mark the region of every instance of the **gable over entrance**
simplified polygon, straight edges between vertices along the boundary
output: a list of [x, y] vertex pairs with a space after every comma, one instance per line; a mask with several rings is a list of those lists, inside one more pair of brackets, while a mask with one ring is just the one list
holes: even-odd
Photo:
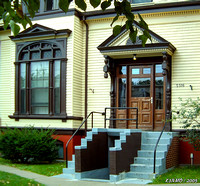
[[[151, 130], [160, 130], [163, 128], [165, 120], [171, 117], [170, 111], [171, 109], [171, 57], [176, 49], [172, 44], [149, 29], [149, 33], [152, 37], [152, 41], [148, 41], [143, 48], [139, 36], [143, 31], [135, 21], [133, 26], [138, 29], [138, 34], [136, 43], [132, 43], [129, 37], [129, 31], [124, 27], [119, 35], [115, 36], [112, 35], [99, 45], [98, 48], [105, 58], [104, 77], [107, 78], [109, 72], [111, 79], [111, 107], [119, 107], [121, 108], [111, 112], [111, 117], [115, 117], [121, 119], [136, 119], [138, 114], [138, 127], [142, 129]], [[115, 128], [136, 128], [136, 122], [127, 120], [127, 121], [120, 120], [120, 121], [110, 121], [110, 127]], [[135, 110], [125, 109], [125, 107], [135, 107], [139, 110], [137, 115]], [[171, 130], [171, 125], [169, 122], [167, 129]], [[134, 55], [136, 58], [132, 59]]]
[[138, 35], [136, 41], [136, 43], [132, 43], [132, 42], [129, 37], [129, 30], [128, 32], [124, 25], [124, 28], [123, 26], [121, 33], [116, 36], [112, 35], [109, 37], [102, 43], [98, 46], [98, 48], [103, 55], [107, 55], [113, 58], [127, 58], [132, 57], [133, 54], [137, 54], [141, 57], [145, 56], [148, 54], [150, 56], [161, 56], [163, 51], [172, 56], [176, 49], [172, 44], [160, 36], [153, 32], [153, 31], [149, 30], [149, 34], [150, 34], [152, 38], [152, 42], [148, 40], [145, 46], [146, 47], [143, 47], [141, 41], [139, 40], [139, 36], [142, 32], [142, 27], [141, 29], [137, 22], [134, 22], [134, 27], [138, 29]]

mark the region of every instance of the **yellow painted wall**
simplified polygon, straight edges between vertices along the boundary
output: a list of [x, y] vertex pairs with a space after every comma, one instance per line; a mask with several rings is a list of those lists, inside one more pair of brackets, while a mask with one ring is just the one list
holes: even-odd
[[[181, 2], [192, 1], [190, 0], [153, 0], [152, 2], [136, 3], [131, 4], [132, 7], [145, 6], [157, 4], [168, 3], [174, 3]], [[86, 12], [87, 11], [94, 11], [101, 10], [101, 8], [99, 5], [98, 7], [94, 9], [92, 5], [91, 5], [89, 0], [86, 0], [87, 6]], [[114, 3], [112, 2], [111, 6], [107, 9], [113, 9], [114, 7]], [[103, 3], [104, 0], [102, 0]]]
[[[67, 120], [67, 122], [62, 122], [62, 120], [46, 120], [31, 119], [27, 120], [25, 119], [21, 119], [18, 121], [9, 118], [8, 115], [12, 115], [14, 112], [14, 98], [15, 94], [14, 93], [15, 85], [14, 81], [15, 77], [14, 66], [13, 62], [15, 61], [15, 43], [7, 37], [12, 34], [10, 32], [0, 31], [1, 48], [1, 52], [0, 75], [0, 111], [1, 125], [6, 126], [4, 125], [11, 126], [24, 126], [33, 125], [39, 127], [52, 127], [69, 128], [73, 128], [75, 121], [71, 120]], [[74, 46], [73, 48], [74, 32], [74, 16], [66, 16], [68, 17], [55, 18], [44, 20], [33, 21], [33, 24], [37, 23], [54, 29], [69, 29], [73, 31], [70, 36], [67, 40], [67, 59], [68, 57], [67, 66], [67, 75], [66, 80], [67, 78], [66, 97], [66, 108], [68, 116], [73, 116], [73, 81], [74, 79], [73, 74]], [[44, 39], [50, 39], [49, 37]], [[26, 40], [22, 40], [23, 43]], [[81, 115], [75, 115], [80, 117]]]
[[[150, 29], [173, 44], [177, 48], [172, 58], [172, 109], [175, 109], [175, 107], [180, 105], [179, 97], [186, 99], [190, 97], [194, 99], [200, 96], [200, 59], [200, 39], [199, 35], [200, 29], [200, 10], [194, 11], [189, 11], [173, 13], [166, 14], [164, 18], [156, 16], [152, 18], [145, 18], [150, 25]], [[181, 125], [178, 121], [172, 121], [172, 129], [179, 129]], [[179, 87], [178, 84], [184, 84], [184, 87]], [[190, 85], [194, 86], [192, 91]]]
[[[172, 108], [180, 104], [178, 100], [179, 97], [185, 98], [190, 97], [195, 98], [199, 96], [200, 88], [200, 65], [199, 61], [200, 57], [200, 38], [198, 37], [200, 29], [200, 13], [198, 9], [194, 11], [188, 11], [172, 12], [159, 14], [143, 15], [150, 27], [150, 29], [159, 35], [173, 44], [177, 49], [175, 53], [172, 58]], [[90, 30], [89, 31], [89, 77], [89, 88], [94, 89], [94, 94], [89, 89], [88, 95], [88, 112], [93, 111], [104, 111], [105, 106], [110, 106], [110, 98], [109, 94], [110, 88], [110, 79], [104, 79], [103, 74], [104, 59], [96, 47], [100, 44], [111, 35], [112, 31], [110, 27], [111, 19], [101, 19], [101, 21], [97, 20], [93, 20], [88, 22]], [[97, 116], [95, 122], [95, 127], [103, 127], [102, 116]], [[173, 121], [173, 129], [179, 129], [181, 125], [177, 122]], [[177, 84], [184, 84], [184, 87], [180, 88], [177, 87]], [[193, 90], [191, 91], [189, 84], [193, 86]]]
[[[199, 96], [200, 88], [200, 67], [199, 63], [200, 55], [200, 40], [198, 36], [200, 29], [200, 13], [199, 9], [194, 11], [185, 11], [162, 13], [158, 13], [143, 15], [144, 18], [149, 25], [150, 29], [173, 44], [177, 49], [173, 56], [172, 65], [172, 106], [179, 105], [178, 97], [186, 98], [191, 97], [195, 98]], [[67, 28], [73, 31], [67, 41], [67, 86], [66, 101], [67, 115], [72, 116], [80, 116], [84, 117], [84, 106], [85, 68], [85, 26], [77, 17], [71, 16], [56, 18], [45, 20], [38, 20], [37, 23], [55, 29], [63, 29]], [[112, 34], [112, 29], [110, 25], [112, 18], [107, 19], [91, 20], [87, 21], [89, 28], [89, 40], [88, 63], [88, 114], [92, 111], [104, 112], [104, 108], [110, 106], [110, 78], [105, 79], [103, 70], [104, 62], [104, 57], [96, 47], [100, 44]], [[68, 128], [77, 127], [81, 122], [69, 120], [67, 122], [63, 122], [60, 120], [29, 120], [22, 119], [17, 122], [13, 119], [9, 119], [8, 116], [14, 114], [14, 75], [15, 47], [15, 43], [8, 39], [9, 32], [1, 31], [0, 36], [1, 43], [0, 68], [0, 111], [1, 125], [18, 126], [34, 125], [40, 127], [59, 127]], [[94, 127], [103, 127], [104, 121], [104, 117], [100, 115], [94, 114]], [[177, 122], [173, 122], [173, 129], [177, 129], [181, 126]], [[178, 88], [175, 84], [184, 84], [184, 87]], [[193, 92], [190, 88], [189, 85], [193, 85]], [[87, 126], [91, 125], [90, 119]]]
[[13, 103], [14, 97], [14, 92], [13, 87], [15, 76], [14, 70], [13, 66], [14, 66], [13, 62], [15, 61], [15, 55], [14, 57], [15, 51], [15, 47], [14, 43], [10, 41], [8, 37], [10, 34], [10, 32], [8, 31], [0, 31], [1, 50], [0, 61], [0, 107], [0, 111], [1, 125], [5, 124], [9, 124], [10, 120], [8, 117], [8, 115], [13, 114], [14, 106], [14, 101]]

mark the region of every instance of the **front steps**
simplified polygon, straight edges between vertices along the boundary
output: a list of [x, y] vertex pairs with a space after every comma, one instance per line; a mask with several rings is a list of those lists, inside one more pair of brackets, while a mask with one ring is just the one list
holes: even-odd
[[[68, 168], [63, 168], [63, 174], [55, 177], [60, 177], [68, 179], [87, 180], [112, 182], [121, 183], [126, 183], [145, 184], [150, 183], [152, 179], [158, 175], [163, 173], [167, 171], [166, 168], [166, 158], [169, 147], [174, 136], [177, 136], [177, 133], [168, 132], [164, 132], [161, 138], [157, 149], [156, 158], [156, 174], [153, 174], [153, 161], [154, 151], [155, 145], [160, 134], [160, 132], [150, 132], [144, 131], [145, 132], [137, 131], [142, 133], [141, 150], [138, 150], [137, 155], [134, 159], [134, 163], [130, 165], [130, 172], [123, 172], [118, 175], [109, 175], [109, 169], [105, 170], [97, 169], [98, 170], [87, 171], [79, 173], [75, 172], [75, 155], [73, 155], [73, 160], [68, 162]], [[122, 150], [122, 144], [127, 142], [126, 141], [127, 136], [131, 134], [130, 133], [129, 129], [125, 129], [124, 133], [122, 131], [124, 129], [111, 129], [113, 133], [109, 135], [115, 134], [114, 133], [120, 137], [114, 141], [114, 147], [109, 147], [109, 151], [116, 150]], [[86, 138], [81, 140], [81, 146], [77, 146], [76, 149], [87, 149], [87, 145], [88, 141], [92, 141], [93, 135], [98, 134], [98, 132], [105, 131], [105, 129], [93, 129], [92, 131], [88, 132]], [[108, 175], [103, 175], [106, 171]], [[102, 174], [102, 176], [98, 176]]]

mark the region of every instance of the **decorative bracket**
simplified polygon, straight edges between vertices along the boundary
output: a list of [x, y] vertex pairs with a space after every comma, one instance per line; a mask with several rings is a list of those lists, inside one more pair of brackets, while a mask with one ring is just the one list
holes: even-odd
[[114, 71], [115, 73], [114, 67], [114, 63], [112, 62], [112, 58], [111, 58], [108, 56], [104, 56], [105, 60], [104, 59], [105, 64], [103, 68], [104, 74], [104, 78], [108, 78], [108, 72], [110, 75], [111, 76], [115, 74]]
[[169, 64], [167, 52], [163, 52], [162, 55], [163, 53], [163, 60], [162, 67], [163, 71], [162, 73], [165, 77], [167, 75], [170, 70], [170, 65]]

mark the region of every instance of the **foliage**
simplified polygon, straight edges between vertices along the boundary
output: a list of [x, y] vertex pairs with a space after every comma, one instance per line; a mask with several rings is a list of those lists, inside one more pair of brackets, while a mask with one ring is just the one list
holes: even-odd
[[14, 186], [24, 185], [39, 186], [44, 186], [44, 184], [41, 184], [31, 179], [21, 177], [14, 174], [9, 173], [1, 171], [0, 172], [0, 185], [6, 185], [8, 184]]
[[176, 184], [181, 183], [200, 183], [200, 177], [199, 179], [200, 172], [200, 168], [199, 166], [195, 166], [191, 167], [189, 166], [185, 166], [183, 167], [179, 167], [172, 170], [164, 174], [160, 175], [156, 178], [154, 179], [152, 183], [155, 184], [167, 184], [172, 183]]
[[[0, 20], [2, 19], [4, 23], [4, 29], [7, 29], [8, 25], [10, 25], [11, 29], [15, 36], [19, 33], [20, 29], [19, 23], [20, 24], [25, 28], [23, 29], [25, 29], [28, 23], [31, 27], [32, 25], [31, 21], [29, 17], [33, 18], [38, 11], [40, 6], [40, 0], [5, 0], [1, 0], [0, 3]], [[89, 3], [95, 8], [99, 7], [100, 6], [103, 11], [110, 7], [112, 3], [114, 4], [116, 15], [113, 19], [113, 20], [111, 24], [112, 27], [113, 23], [117, 21], [120, 16], [125, 16], [126, 20], [126, 29], [130, 31], [130, 32], [129, 36], [134, 44], [136, 41], [136, 37], [138, 32], [137, 28], [133, 28], [133, 22], [135, 21], [135, 17], [131, 10], [131, 5], [129, 1], [130, 0], [103, 0], [105, 1], [97, 0], [90, 0]], [[139, 38], [142, 42], [143, 47], [149, 38], [151, 41], [151, 37], [148, 31], [149, 30], [148, 26], [141, 16], [142, 15], [138, 14], [140, 20], [138, 23], [143, 29], [143, 34], [139, 36]], [[73, 0], [59, 0], [59, 8], [65, 12], [67, 12], [72, 1]], [[87, 5], [84, 0], [74, 0], [76, 5], [81, 9], [86, 12], [87, 6]], [[122, 28], [122, 25], [115, 25], [113, 29], [113, 34], [116, 35], [120, 33]], [[30, 16], [26, 16], [28, 15], [23, 11], [23, 5], [27, 9]]]
[[2, 152], [4, 158], [11, 160], [14, 162], [18, 162], [27, 163], [31, 160], [35, 162], [47, 161], [51, 162], [56, 159], [57, 155], [57, 151], [56, 142], [51, 136], [52, 136], [53, 132], [52, 130], [35, 129], [32, 127], [27, 127], [29, 128], [17, 129], [18, 128], [12, 129], [3, 129], [0, 134], [0, 152]]
[[42, 175], [51, 176], [62, 174], [63, 170], [63, 169], [65, 166], [66, 165], [64, 161], [60, 162], [55, 161], [55, 162], [48, 164], [50, 163], [38, 164], [30, 164], [14, 163], [9, 160], [2, 158], [0, 158], [0, 165], [5, 165], [17, 168], [21, 170], [24, 170], [40, 174]]
[[200, 151], [200, 132], [199, 134], [200, 123], [199, 119], [200, 113], [200, 100], [198, 97], [195, 101], [190, 98], [185, 101], [183, 101], [180, 97], [181, 106], [175, 114], [174, 113], [173, 119], [179, 119], [179, 122], [184, 125], [183, 126], [182, 128], [186, 129], [186, 134], [183, 139], [186, 141], [190, 141], [188, 142], [193, 145], [193, 146], [196, 151]]

